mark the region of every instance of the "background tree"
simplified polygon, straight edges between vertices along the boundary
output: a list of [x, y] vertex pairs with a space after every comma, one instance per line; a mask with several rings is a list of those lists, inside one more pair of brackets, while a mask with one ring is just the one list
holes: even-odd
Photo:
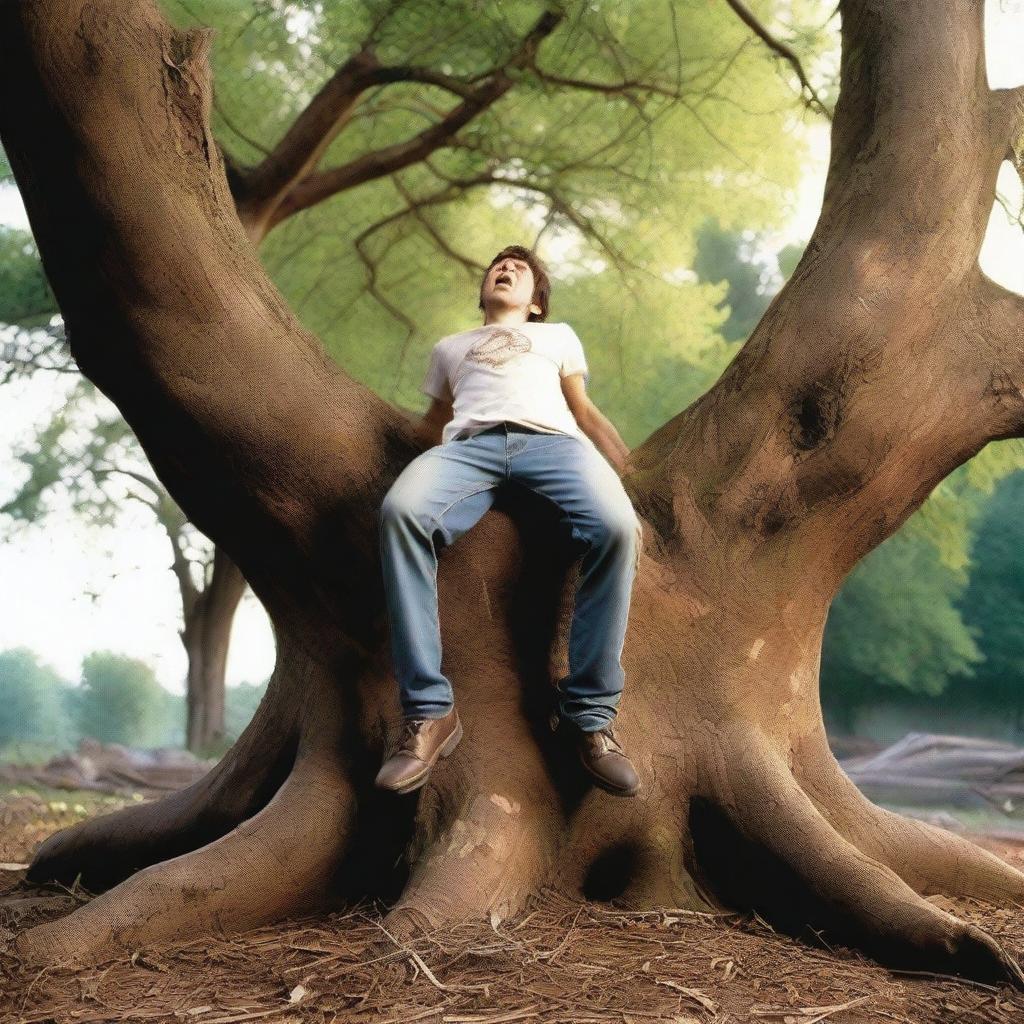
[[973, 565], [968, 583], [959, 602], [964, 619], [975, 634], [982, 662], [965, 688], [975, 699], [1012, 715], [1019, 732], [1024, 715], [1024, 594], [1024, 527], [1020, 512], [1024, 498], [1024, 473], [1017, 472], [1000, 480], [992, 500], [985, 508], [972, 549]]
[[169, 540], [171, 551], [170, 565], [180, 594], [183, 626], [179, 633], [187, 656], [186, 694], [184, 731], [188, 748], [202, 753], [224, 737], [225, 674], [231, 625], [244, 589], [244, 579], [227, 565], [227, 555], [212, 546], [189, 522], [150, 467], [125, 420], [118, 414], [110, 415], [110, 402], [98, 401], [95, 389], [87, 379], [79, 376], [61, 408], [38, 434], [15, 446], [12, 453], [28, 470], [16, 493], [0, 507], [8, 517], [7, 541], [11, 542], [29, 523], [41, 524], [51, 510], [50, 495], [57, 491], [76, 513], [92, 525], [115, 528], [127, 503], [138, 502], [149, 508]]
[[106, 743], [118, 743], [128, 745], [159, 745], [167, 732], [170, 697], [158, 683], [151, 667], [141, 660], [107, 651], [96, 651], [83, 658], [81, 684], [74, 694], [71, 704], [79, 734]]
[[28, 470], [14, 494], [0, 505], [0, 513], [6, 513], [6, 540], [11, 543], [28, 524], [43, 524], [51, 509], [50, 498], [56, 492], [91, 525], [114, 527], [127, 501], [145, 504], [167, 535], [172, 556], [170, 565], [180, 594], [183, 626], [179, 633], [187, 656], [185, 727], [186, 746], [196, 752], [207, 752], [225, 737], [225, 674], [232, 622], [245, 588], [245, 581], [224, 552], [215, 548], [192, 526], [152, 470], [127, 423], [86, 377], [80, 376], [68, 349], [59, 312], [46, 281], [30, 233], [6, 226], [0, 227], [0, 247], [9, 257], [0, 273], [0, 321], [17, 329], [5, 344], [4, 382], [42, 372], [75, 378], [61, 407], [39, 431], [16, 444], [11, 452]]
[[65, 709], [68, 685], [54, 669], [41, 662], [32, 650], [22, 647], [0, 652], [0, 749], [5, 757], [24, 756], [24, 750], [44, 749], [49, 752], [59, 749], [72, 735]]
[[952, 678], [960, 674], [971, 676], [983, 657], [959, 611], [958, 602], [966, 584], [966, 573], [948, 568], [929, 544], [900, 535], [889, 539], [854, 568], [830, 609], [822, 652], [822, 699], [838, 731], [851, 732], [854, 711], [885, 699], [893, 690], [933, 697], [943, 693]]
[[[227, 549], [272, 615], [280, 656], [264, 702], [232, 752], [201, 782], [162, 801], [87, 822], [48, 839], [29, 873], [114, 887], [63, 919], [26, 931], [17, 946], [28, 957], [94, 955], [101, 948], [244, 925], [370, 893], [391, 895], [391, 928], [516, 912], [545, 886], [616, 896], [637, 906], [750, 906], [781, 927], [854, 943], [889, 962], [1024, 984], [1024, 976], [990, 936], [930, 903], [933, 893], [1021, 903], [1024, 875], [960, 837], [878, 809], [863, 799], [830, 756], [817, 695], [821, 640], [829, 604], [851, 568], [904, 523], [937, 484], [991, 441], [1024, 434], [1019, 343], [1024, 301], [982, 276], [976, 264], [1000, 163], [1024, 133], [1024, 90], [990, 91], [985, 83], [981, 4], [847, 0], [842, 5], [843, 61], [828, 184], [816, 232], [793, 276], [713, 386], [636, 447], [627, 487], [648, 529], [623, 662], [632, 685], [620, 725], [644, 772], [645, 799], [611, 805], [575, 771], [573, 754], [545, 731], [551, 680], [563, 671], [573, 566], [552, 535], [555, 515], [523, 494], [506, 494], [475, 531], [445, 553], [439, 577], [445, 647], [468, 729], [456, 754], [414, 800], [387, 801], [371, 784], [397, 704], [386, 653], [375, 526], [382, 495], [418, 448], [406, 417], [343, 370], [292, 314], [254, 256], [209, 132], [208, 34], [174, 31], [149, 3], [46, 3], [0, 6], [0, 79], [21, 101], [0, 111], [0, 131], [19, 182], [32, 182], [29, 216], [80, 367], [123, 410], [163, 481], [195, 524]], [[581, 25], [565, 23], [562, 49], [569, 49]], [[670, 182], [682, 154], [664, 153]], [[627, 216], [622, 237], [644, 234]], [[939, 116], [943, 146], [929, 145]]]
[[720, 329], [723, 339], [732, 342], [746, 340], [761, 318], [777, 288], [772, 277], [772, 269], [764, 258], [756, 253], [755, 248], [757, 240], [751, 232], [725, 231], [713, 220], [708, 220], [700, 228], [696, 237], [696, 256], [692, 267], [700, 280], [715, 284], [725, 283], [726, 291], [720, 305], [728, 314]]

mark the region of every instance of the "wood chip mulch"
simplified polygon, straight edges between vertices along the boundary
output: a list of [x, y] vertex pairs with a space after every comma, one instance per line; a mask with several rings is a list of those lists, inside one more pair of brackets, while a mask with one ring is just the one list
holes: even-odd
[[[857, 1024], [861, 1022], [1024, 1022], [1024, 993], [933, 976], [893, 973], [847, 950], [818, 948], [778, 934], [757, 917], [672, 911], [635, 913], [546, 892], [531, 910], [512, 920], [455, 927], [399, 941], [385, 930], [380, 908], [363, 906], [338, 914], [289, 922], [228, 937], [206, 937], [172, 947], [146, 948], [83, 970], [59, 964], [30, 968], [0, 948], [0, 1024], [85, 1024], [114, 1021], [237, 1024], [248, 1021], [398, 1024], [503, 1024], [508, 1023], [727, 1024], [757, 1020], [769, 1024]], [[0, 940], [27, 924], [59, 915], [86, 896], [57, 887], [29, 890], [14, 858], [0, 869]], [[19, 815], [9, 816], [0, 850], [4, 857], [28, 859], [38, 824], [51, 832], [61, 812], [46, 812], [47, 798], [18, 794]], [[993, 933], [1013, 956], [1024, 960], [1024, 913], [966, 901], [936, 901]], [[991, 844], [997, 853], [1019, 862], [1020, 850]], [[37, 901], [14, 913], [11, 901]], [[0, 817], [12, 800], [0, 792]]]

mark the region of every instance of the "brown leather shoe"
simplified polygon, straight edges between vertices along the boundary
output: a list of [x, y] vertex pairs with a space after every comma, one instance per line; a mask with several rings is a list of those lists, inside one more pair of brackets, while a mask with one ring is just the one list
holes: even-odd
[[599, 730], [587, 732], [577, 729], [577, 749], [582, 764], [598, 786], [615, 795], [629, 797], [636, 795], [640, 788], [640, 780], [610, 724]]
[[415, 790], [424, 784], [437, 760], [452, 753], [462, 737], [463, 731], [457, 711], [454, 707], [449, 714], [439, 719], [407, 718], [403, 720], [403, 728], [397, 751], [383, 763], [375, 781], [380, 788], [404, 794]]

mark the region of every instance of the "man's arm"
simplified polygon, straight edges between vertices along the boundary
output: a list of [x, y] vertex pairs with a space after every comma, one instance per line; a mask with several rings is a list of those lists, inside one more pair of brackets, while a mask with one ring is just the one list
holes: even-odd
[[621, 475], [634, 470], [630, 460], [630, 450], [621, 438], [613, 424], [600, 411], [586, 393], [584, 373], [577, 373], [561, 378], [562, 390], [568, 405], [582, 431], [593, 441], [596, 446]]
[[441, 443], [443, 428], [453, 418], [454, 412], [453, 408], [454, 400], [446, 398], [433, 398], [429, 408], [415, 426], [416, 435], [428, 448], [433, 447]]

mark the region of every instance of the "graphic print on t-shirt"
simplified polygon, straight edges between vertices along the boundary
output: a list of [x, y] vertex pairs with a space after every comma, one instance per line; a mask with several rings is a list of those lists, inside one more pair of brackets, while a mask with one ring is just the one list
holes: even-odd
[[564, 323], [526, 322], [519, 324], [485, 325], [443, 337], [431, 351], [430, 363], [420, 390], [433, 399], [447, 399], [452, 405], [452, 417], [443, 430], [442, 443], [464, 439], [503, 421], [513, 421], [542, 432], [570, 434], [587, 444], [588, 440], [569, 408], [561, 380], [568, 376], [588, 373], [582, 344], [570, 326]]
[[508, 328], [495, 331], [478, 340], [465, 354], [463, 362], [456, 375], [456, 388], [460, 379], [469, 368], [465, 363], [474, 363], [492, 366], [499, 366], [521, 354], [531, 351], [532, 346], [531, 339], [521, 332]]

